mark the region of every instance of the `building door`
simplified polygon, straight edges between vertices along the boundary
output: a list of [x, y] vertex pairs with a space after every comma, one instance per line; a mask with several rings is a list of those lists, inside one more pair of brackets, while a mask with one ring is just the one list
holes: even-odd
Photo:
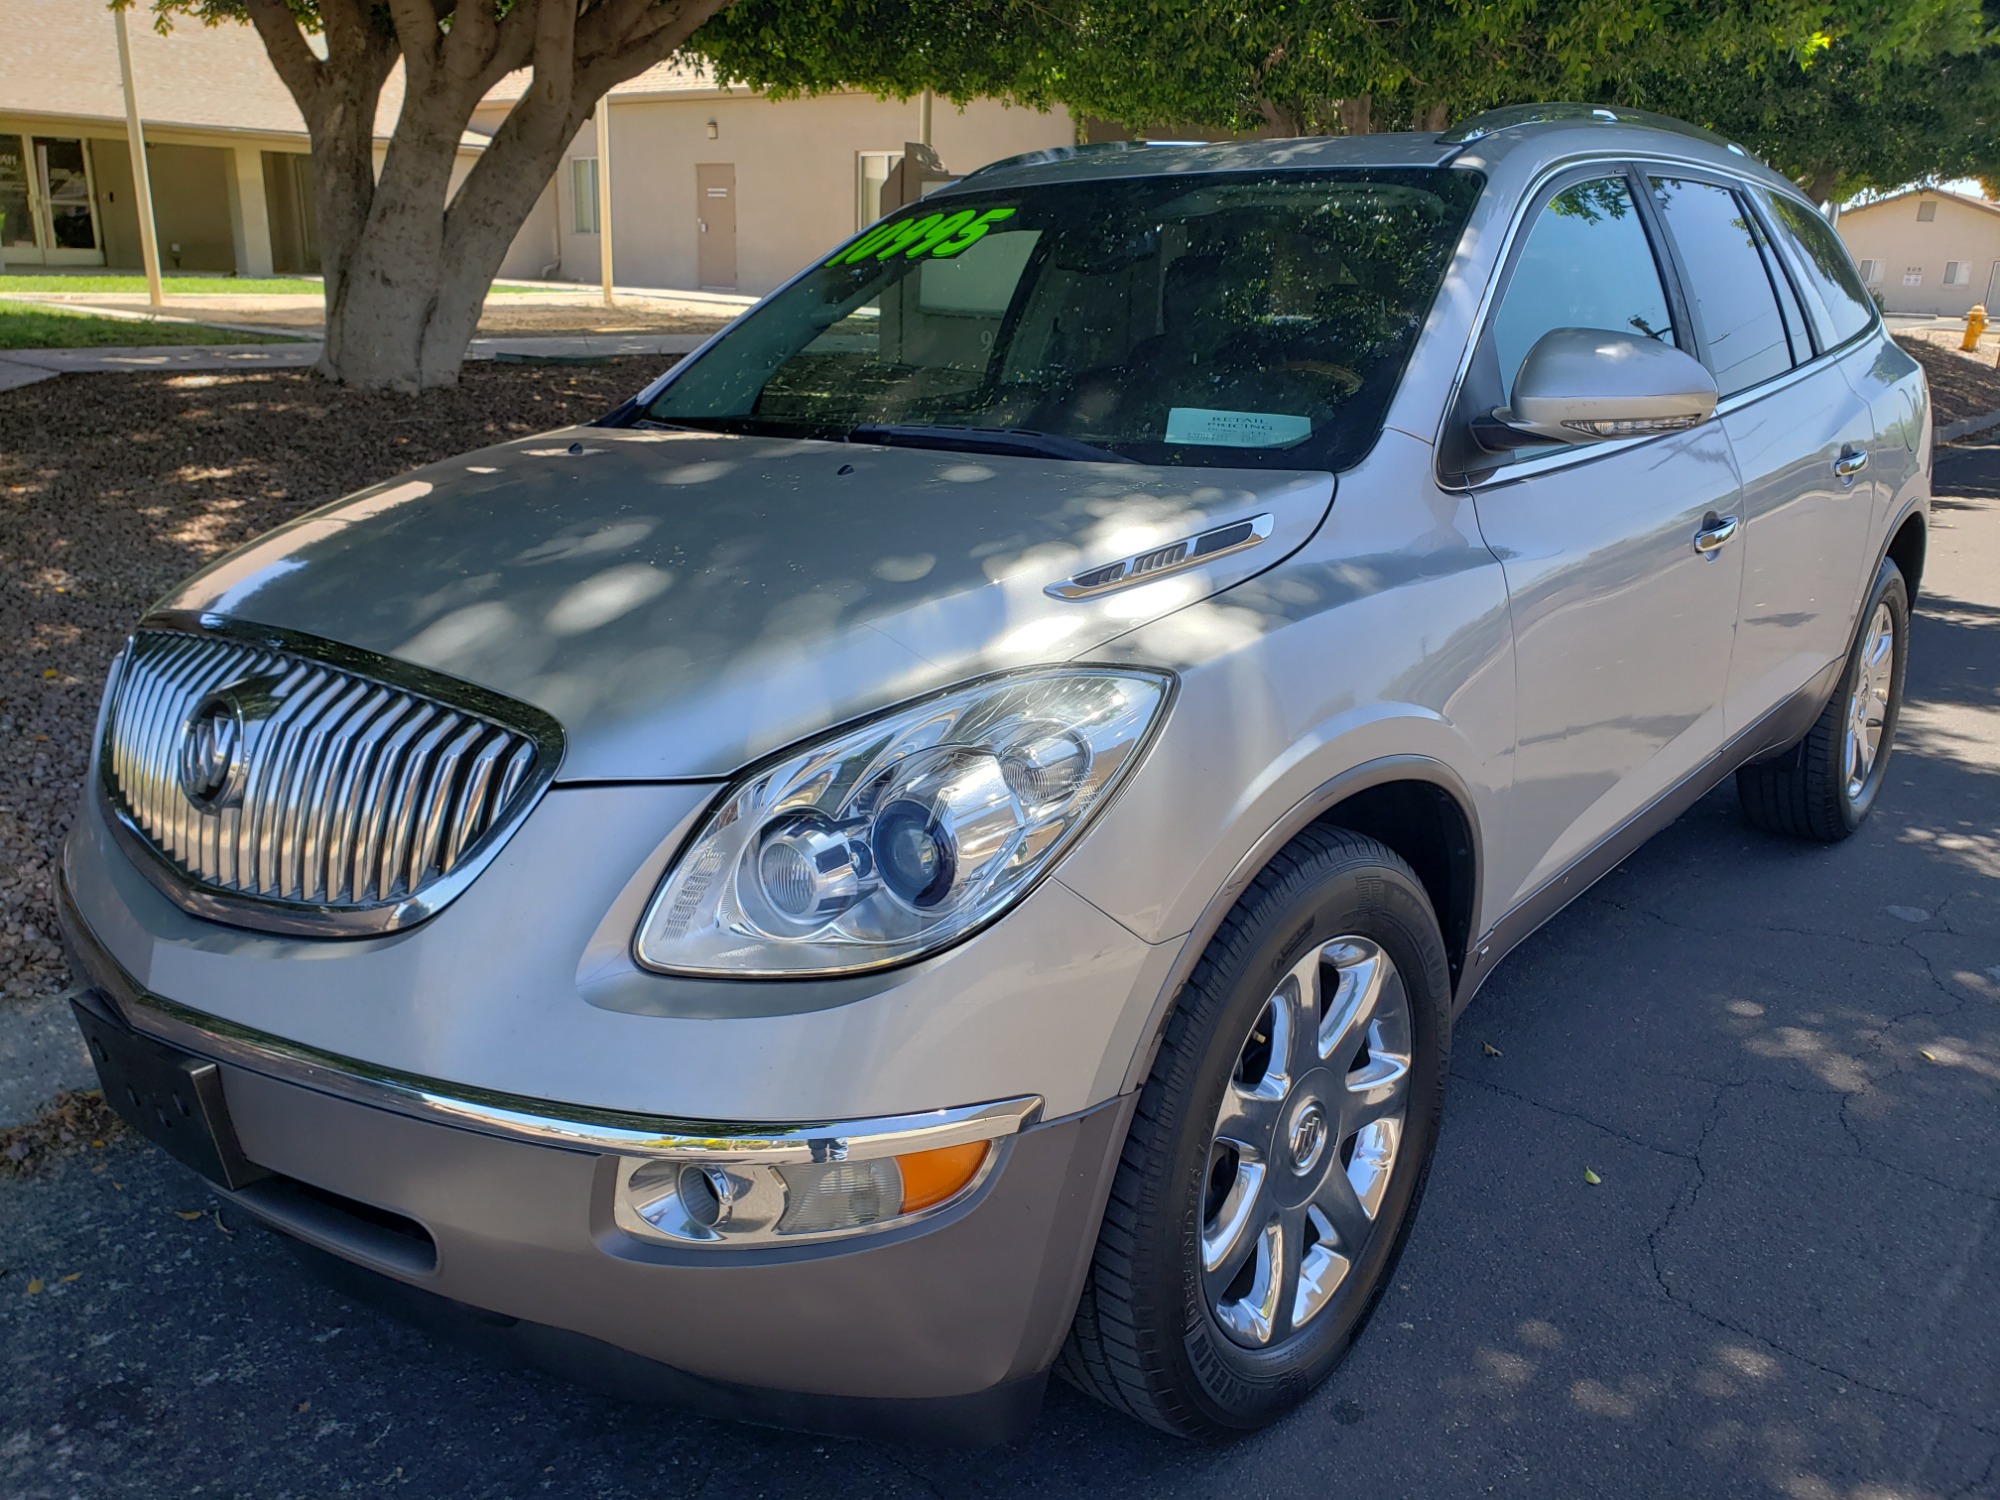
[[70, 138], [36, 138], [32, 141], [35, 171], [34, 180], [40, 196], [40, 224], [45, 264], [102, 265], [104, 257], [96, 226], [93, 188], [88, 157], [82, 140]]
[[1996, 260], [1991, 269], [1984, 303], [1990, 320], [1996, 316], [1996, 309], [2000, 309], [2000, 260]]
[[29, 168], [30, 156], [23, 137], [0, 134], [0, 260], [40, 261], [36, 205], [38, 196], [33, 189]]
[[698, 243], [698, 282], [701, 289], [734, 291], [738, 284], [736, 241], [735, 171], [733, 164], [696, 164]]
[[40, 264], [103, 265], [105, 253], [98, 230], [89, 157], [81, 138], [0, 137], [0, 211], [7, 221], [0, 227], [9, 260]]

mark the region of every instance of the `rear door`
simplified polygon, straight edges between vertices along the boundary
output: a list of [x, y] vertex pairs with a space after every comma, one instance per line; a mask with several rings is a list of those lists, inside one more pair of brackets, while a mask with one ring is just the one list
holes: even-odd
[[1820, 358], [1792, 277], [1743, 186], [1690, 170], [1649, 174], [1648, 185], [1679, 267], [1706, 360], [1722, 393], [1718, 412], [1743, 484], [1741, 549], [1744, 582], [1725, 718], [1731, 735], [1747, 730], [1795, 695], [1847, 648], [1874, 490], [1866, 471], [1876, 440], [1874, 417], [1837, 358]]
[[[1711, 758], [1723, 739], [1723, 705], [1735, 629], [1742, 553], [1731, 544], [1705, 555], [1695, 551], [1696, 534], [1732, 516], [1739, 495], [1735, 468], [1721, 424], [1711, 421], [1683, 432], [1631, 440], [1512, 450], [1469, 475], [1479, 526], [1507, 575], [1515, 635], [1518, 725], [1515, 778], [1492, 838], [1494, 891], [1508, 907], [1527, 897]], [[1562, 179], [1532, 207], [1474, 358], [1454, 421], [1467, 425], [1506, 401], [1522, 357], [1543, 333], [1565, 326], [1637, 332], [1692, 350], [1691, 333], [1633, 179], [1618, 167], [1601, 167]]]

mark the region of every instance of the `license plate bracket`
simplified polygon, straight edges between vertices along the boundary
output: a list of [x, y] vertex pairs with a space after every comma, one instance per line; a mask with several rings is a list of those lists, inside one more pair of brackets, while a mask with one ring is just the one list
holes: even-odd
[[244, 1156], [230, 1119], [218, 1064], [140, 1033], [80, 998], [71, 1002], [98, 1073], [107, 1101], [134, 1129], [209, 1180], [233, 1191], [274, 1174]]

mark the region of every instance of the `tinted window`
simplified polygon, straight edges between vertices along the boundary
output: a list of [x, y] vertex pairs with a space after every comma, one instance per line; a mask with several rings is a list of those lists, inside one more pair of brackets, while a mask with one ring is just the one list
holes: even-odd
[[1530, 230], [1490, 328], [1505, 402], [1525, 355], [1543, 335], [1557, 328], [1583, 328], [1634, 332], [1672, 344], [1678, 343], [1655, 258], [1624, 178], [1593, 179], [1564, 189], [1545, 207]]
[[1765, 260], [1767, 272], [1779, 302], [1791, 349], [1794, 364], [1803, 364], [1812, 358], [1813, 350], [1804, 315], [1791, 279], [1775, 248], [1762, 230], [1757, 228], [1756, 238]]
[[1786, 198], [1774, 196], [1771, 201], [1778, 232], [1791, 259], [1811, 316], [1820, 332], [1822, 347], [1832, 347], [1854, 336], [1872, 323], [1875, 310], [1845, 249], [1830, 225], [1817, 213]]
[[1680, 257], [1694, 311], [1705, 339], [1707, 361], [1724, 397], [1788, 371], [1792, 361], [1783, 321], [1746, 207], [1727, 189], [1681, 179], [1657, 178], [1651, 183]]
[[706, 353], [681, 368], [644, 413], [650, 421], [731, 431], [870, 441], [869, 428], [930, 428], [873, 435], [882, 440], [972, 444], [968, 429], [1051, 437], [1145, 463], [1341, 468], [1369, 447], [1482, 184], [1474, 173], [1439, 169], [1160, 176], [941, 195], [898, 212], [761, 305]]

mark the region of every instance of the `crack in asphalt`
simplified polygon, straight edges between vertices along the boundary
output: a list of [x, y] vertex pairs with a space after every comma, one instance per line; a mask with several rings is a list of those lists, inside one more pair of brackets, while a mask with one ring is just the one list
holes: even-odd
[[2000, 1448], [1996, 1448], [1981, 1475], [1951, 1495], [1947, 1500], [1967, 1500], [1971, 1497], [1982, 1494], [1991, 1495], [1993, 1491], [1991, 1487], [1996, 1478], [2000, 1478]]
[[1638, 903], [1622, 902], [1598, 890], [1592, 890], [1579, 897], [1578, 904], [1589, 903], [1608, 906], [1622, 913], [1648, 918], [1674, 930], [1710, 938], [1719, 934], [1736, 935], [1764, 933], [1797, 936], [1820, 941], [1850, 942], [1877, 949], [1893, 948], [1908, 940], [1868, 938], [1851, 932], [1833, 932], [1761, 922], [1738, 926], [1724, 926], [1714, 923], [1693, 924], [1679, 921]]
[[[1836, 1365], [1831, 1365], [1710, 1309], [1673, 1287], [1660, 1245], [1678, 1217], [1694, 1209], [1708, 1183], [1708, 1165], [1703, 1156], [1722, 1115], [1724, 1099], [1731, 1093], [1748, 1088], [1770, 1087], [1793, 1093], [1839, 1096], [1843, 1127], [1846, 1104], [1854, 1095], [1834, 1088], [1812, 1089], [1764, 1079], [1745, 1079], [1716, 1083], [1698, 1139], [1692, 1152], [1660, 1145], [1574, 1110], [1554, 1105], [1507, 1086], [1454, 1070], [1453, 1078], [1528, 1106], [1584, 1125], [1656, 1155], [1689, 1164], [1694, 1170], [1693, 1184], [1672, 1200], [1660, 1221], [1645, 1237], [1653, 1281], [1664, 1300], [1718, 1329], [1752, 1341], [1813, 1370], [1875, 1394], [1913, 1404], [1934, 1417], [1961, 1422], [1984, 1435], [2000, 1437], [2000, 1428], [1989, 1428], [1973, 1416], [1938, 1403], [1917, 1392], [1872, 1382]], [[1947, 1183], [1870, 1154], [1848, 1128], [1856, 1156], [1894, 1174], [1913, 1178], [1981, 1201], [2000, 1204], [2000, 1198]], [[1993, 1217], [1989, 1214], [1968, 1254], [1982, 1242]]]

